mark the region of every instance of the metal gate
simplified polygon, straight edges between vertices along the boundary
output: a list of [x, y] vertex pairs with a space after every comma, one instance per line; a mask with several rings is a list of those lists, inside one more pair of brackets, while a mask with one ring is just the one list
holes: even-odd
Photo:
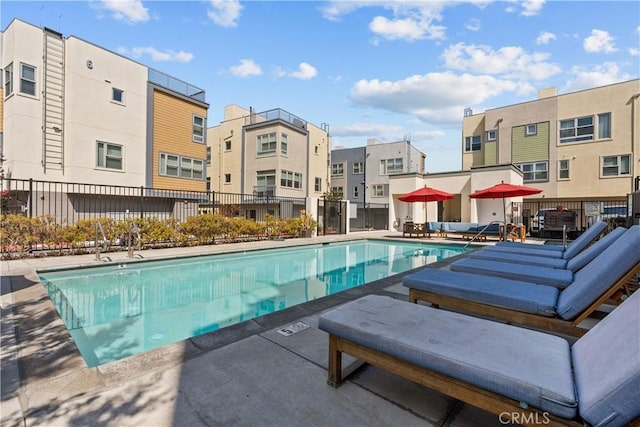
[[337, 234], [346, 234], [346, 221], [348, 220], [347, 203], [346, 201], [332, 201], [324, 199], [318, 199], [318, 235]]

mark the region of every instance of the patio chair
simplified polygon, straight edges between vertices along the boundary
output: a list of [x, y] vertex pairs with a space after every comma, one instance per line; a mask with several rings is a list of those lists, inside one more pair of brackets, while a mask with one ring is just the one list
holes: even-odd
[[592, 225], [583, 233], [566, 247], [555, 245], [544, 245], [515, 242], [499, 242], [492, 246], [488, 246], [483, 250], [494, 251], [501, 253], [507, 252], [512, 253], [526, 253], [531, 255], [568, 259], [576, 255], [587, 247], [603, 233], [605, 232], [608, 226], [604, 221], [597, 221]]
[[554, 286], [537, 284], [529, 282], [477, 274], [460, 272], [426, 267], [403, 278], [403, 285], [409, 288], [409, 298], [410, 302], [426, 301], [433, 305], [513, 323], [560, 333], [579, 336], [585, 332], [580, 324], [611, 298], [620, 300], [621, 290], [640, 270], [640, 226], [633, 226], [613, 244], [575, 274], [573, 282], [562, 291]]
[[615, 242], [627, 229], [623, 227], [618, 227], [606, 235], [578, 254], [569, 259], [544, 257], [526, 254], [505, 252], [489, 251], [482, 249], [476, 251], [469, 254], [469, 258], [493, 261], [498, 261], [535, 266], [539, 266], [553, 268], [568, 269], [575, 273], [594, 258], [602, 251]]
[[585, 425], [616, 427], [640, 421], [640, 339], [640, 292], [633, 295], [587, 333], [573, 344], [560, 337], [501, 323], [396, 300], [385, 296], [369, 295], [326, 312], [319, 317], [319, 328], [329, 333], [328, 384], [337, 388], [342, 381], [342, 353], [347, 353], [365, 362], [467, 403], [495, 414], [501, 423], [510, 423], [581, 426]]
[[621, 235], [629, 233], [640, 233], [640, 224], [628, 230], [624, 229], [610, 233], [608, 237], [602, 239], [570, 260], [541, 257], [545, 261], [552, 261], [557, 262], [566, 261], [565, 267], [535, 265], [535, 259], [540, 257], [531, 256], [526, 258], [534, 258], [534, 263], [527, 264], [512, 261], [509, 256], [514, 257], [514, 254], [500, 254], [505, 256], [499, 261], [470, 257], [452, 263], [449, 268], [453, 271], [472, 273], [525, 281], [554, 286], [563, 289], [573, 282], [576, 273], [590, 262], [594, 262], [599, 254], [608, 247], [618, 241]]

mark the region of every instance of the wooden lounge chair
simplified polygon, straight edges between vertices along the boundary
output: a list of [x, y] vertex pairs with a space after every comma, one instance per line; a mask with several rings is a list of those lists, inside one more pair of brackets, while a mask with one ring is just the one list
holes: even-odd
[[341, 361], [342, 354], [347, 353], [365, 362], [472, 405], [493, 413], [502, 424], [513, 422], [527, 425], [601, 425], [616, 427], [640, 421], [640, 305], [640, 293], [636, 293], [572, 345], [562, 338], [553, 335], [466, 315], [400, 301], [388, 297], [369, 295], [326, 312], [320, 316], [319, 328], [329, 333], [328, 383], [336, 388], [343, 382]]
[[576, 273], [571, 284], [561, 290], [554, 286], [536, 284], [529, 282], [485, 275], [430, 268], [424, 268], [403, 278], [403, 284], [409, 288], [409, 302], [426, 301], [436, 306], [513, 323], [576, 336], [582, 335], [585, 331], [580, 325], [585, 319], [596, 312], [605, 302], [622, 297], [621, 290], [640, 270], [640, 225], [632, 227], [594, 259]]

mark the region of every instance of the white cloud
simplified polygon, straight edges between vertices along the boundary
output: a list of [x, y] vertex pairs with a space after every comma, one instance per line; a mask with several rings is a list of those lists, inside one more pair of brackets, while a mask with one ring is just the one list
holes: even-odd
[[332, 127], [331, 132], [332, 136], [351, 137], [355, 136], [380, 138], [384, 136], [388, 136], [400, 134], [403, 130], [402, 126], [381, 124], [361, 123], [351, 123], [353, 124]]
[[243, 7], [238, 0], [209, 0], [210, 7], [207, 13], [208, 17], [216, 24], [223, 27], [235, 27], [237, 26], [241, 11]]
[[533, 89], [511, 81], [498, 79], [491, 76], [476, 76], [468, 74], [457, 75], [450, 72], [444, 73], [431, 73], [423, 75], [415, 75], [399, 81], [360, 80], [351, 88], [350, 99], [357, 104], [377, 108], [401, 114], [411, 114], [426, 122], [446, 124], [459, 124], [465, 107], [477, 105], [489, 98], [508, 92], [530, 91]]
[[275, 75], [278, 77], [287, 77], [296, 78], [302, 80], [309, 80], [313, 78], [317, 75], [317, 69], [311, 65], [305, 62], [299, 64], [299, 68], [297, 71], [289, 72], [283, 70], [278, 67], [275, 71]]
[[593, 29], [590, 36], [584, 40], [583, 47], [586, 52], [593, 53], [612, 53], [617, 51], [614, 44], [614, 38], [606, 31], [595, 29]]
[[474, 31], [475, 32], [480, 30], [481, 28], [481, 24], [479, 20], [475, 18], [471, 18], [465, 25], [465, 28], [470, 31]]
[[629, 48], [629, 54], [632, 56], [640, 56], [640, 49], [636, 48]]
[[253, 60], [249, 59], [241, 59], [239, 65], [230, 67], [229, 70], [230, 73], [236, 76], [245, 77], [261, 75], [262, 74], [262, 70], [260, 66], [256, 64]]
[[153, 47], [135, 47], [130, 49], [123, 47], [118, 47], [118, 52], [124, 55], [128, 55], [136, 59], [138, 59], [147, 54], [154, 62], [178, 62], [187, 63], [191, 61], [194, 57], [194, 54], [182, 51], [177, 52], [170, 50], [162, 52]]
[[527, 0], [523, 2], [522, 1], [522, 5], [523, 11], [520, 13], [524, 16], [533, 16], [538, 15], [540, 11], [545, 3], [545, 0]]
[[539, 35], [536, 39], [536, 44], [539, 45], [544, 45], [548, 44], [551, 40], [553, 40], [557, 39], [556, 35], [552, 33], [544, 31], [539, 34]]
[[446, 66], [452, 69], [482, 74], [502, 75], [506, 77], [541, 80], [557, 74], [561, 72], [560, 67], [547, 61], [550, 55], [543, 53], [528, 53], [522, 47], [507, 46], [495, 51], [485, 45], [470, 45], [459, 43], [445, 49], [443, 56]]
[[142, 22], [146, 22], [150, 19], [148, 10], [140, 0], [102, 0], [101, 4], [101, 8], [105, 9], [111, 12], [113, 17], [117, 20], [133, 24]]
[[446, 27], [434, 25], [432, 25], [430, 19], [417, 19], [413, 18], [391, 19], [377, 15], [368, 26], [373, 33], [389, 40], [404, 40], [411, 41], [428, 38], [429, 39], [445, 39], [444, 31]]
[[592, 69], [587, 69], [583, 67], [574, 67], [571, 72], [575, 77], [569, 80], [562, 90], [563, 93], [572, 92], [602, 86], [633, 79], [634, 76], [621, 72], [616, 62], [607, 62], [597, 66]]

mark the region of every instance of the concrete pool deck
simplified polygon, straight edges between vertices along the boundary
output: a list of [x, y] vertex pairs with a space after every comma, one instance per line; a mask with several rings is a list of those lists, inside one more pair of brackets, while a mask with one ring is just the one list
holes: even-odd
[[[327, 386], [328, 335], [317, 328], [318, 317], [324, 310], [366, 294], [375, 293], [406, 300], [409, 292], [401, 283], [401, 274], [121, 360], [92, 368], [87, 367], [37, 276], [36, 270], [104, 264], [92, 255], [71, 256], [2, 261], [1, 300], [2, 320], [0, 425], [5, 427], [34, 426], [206, 426], [228, 425], [249, 426], [501, 426], [498, 417], [368, 365], [361, 367], [353, 358], [345, 357], [345, 369], [358, 369], [338, 389]], [[263, 241], [185, 248], [147, 250], [135, 253], [148, 259], [219, 253], [366, 238], [403, 238], [401, 233], [386, 230], [302, 239]], [[281, 335], [277, 330], [301, 321], [310, 327], [288, 336]], [[102, 254], [112, 261], [131, 261], [124, 252]], [[433, 238], [427, 241], [463, 246], [465, 241]]]

